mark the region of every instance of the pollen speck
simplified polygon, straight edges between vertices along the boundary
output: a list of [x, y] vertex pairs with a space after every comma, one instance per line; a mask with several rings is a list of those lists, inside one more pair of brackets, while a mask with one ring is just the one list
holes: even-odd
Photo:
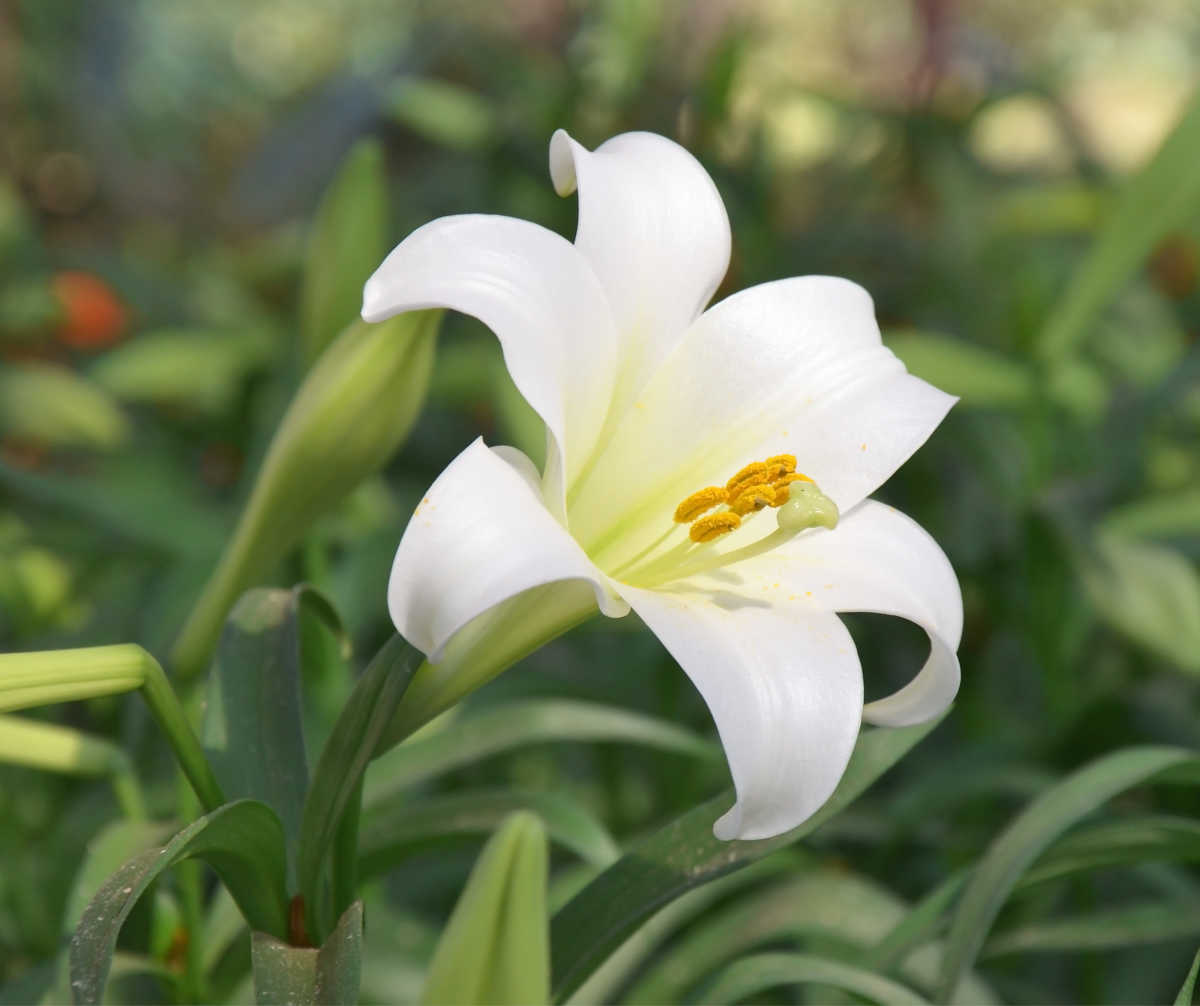
[[861, 444], [860, 449], [862, 451], [866, 451], [867, 449], [867, 445], [865, 442]]

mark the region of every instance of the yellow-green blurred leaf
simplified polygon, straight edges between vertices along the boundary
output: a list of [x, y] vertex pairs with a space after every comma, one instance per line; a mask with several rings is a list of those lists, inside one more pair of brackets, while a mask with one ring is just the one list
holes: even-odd
[[1108, 535], [1098, 539], [1096, 560], [1085, 560], [1081, 571], [1085, 587], [1098, 612], [1113, 628], [1155, 653], [1190, 671], [1200, 673], [1200, 576], [1191, 562], [1177, 551], [1161, 546]]
[[274, 348], [268, 335], [260, 330], [251, 329], [246, 331], [164, 330], [144, 334], [107, 353], [92, 366], [89, 376], [117, 398], [130, 402], [171, 404], [202, 414], [221, 414], [233, 403], [246, 377], [270, 361]]
[[886, 344], [905, 364], [910, 372], [949, 393], [959, 396], [964, 404], [985, 407], [1017, 407], [1028, 403], [1035, 393], [1032, 373], [1019, 362], [978, 346], [946, 336], [923, 332], [898, 332], [887, 337]]
[[1200, 209], [1200, 143], [1200, 91], [1192, 99], [1179, 122], [1150, 162], [1124, 186], [1090, 251], [1047, 320], [1037, 347], [1046, 359], [1058, 359], [1072, 352], [1088, 335], [1099, 314], [1167, 232], [1185, 222]]
[[7, 363], [0, 372], [0, 435], [39, 442], [55, 447], [76, 447], [106, 450], [122, 446], [129, 434], [129, 424], [118, 404], [98, 385], [65, 368], [50, 363]]
[[435, 143], [456, 150], [470, 151], [482, 148], [493, 139], [496, 112], [486, 98], [465, 88], [442, 81], [427, 78], [403, 77], [393, 83], [385, 96], [386, 107], [394, 120]]

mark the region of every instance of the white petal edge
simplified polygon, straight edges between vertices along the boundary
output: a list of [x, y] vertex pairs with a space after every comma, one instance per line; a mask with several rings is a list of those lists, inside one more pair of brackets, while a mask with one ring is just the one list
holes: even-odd
[[562, 580], [583, 580], [592, 585], [600, 611], [615, 618], [628, 613], [628, 605], [612, 592], [608, 579], [592, 563], [546, 507], [536, 484], [530, 481], [531, 462], [512, 464], [513, 448], [497, 453], [476, 439], [438, 477], [414, 513], [398, 546], [388, 586], [388, 608], [397, 630], [436, 665], [445, 646], [455, 633], [478, 615], [531, 588]]
[[695, 589], [734, 591], [771, 602], [801, 603], [824, 611], [880, 613], [904, 618], [922, 627], [930, 639], [930, 655], [911, 682], [893, 694], [865, 705], [862, 719], [872, 724], [897, 727], [923, 722], [942, 714], [954, 699], [960, 685], [960, 668], [956, 653], [962, 631], [963, 615], [961, 590], [951, 565], [936, 541], [917, 523], [898, 510], [874, 500], [866, 500], [843, 517], [834, 531], [816, 529], [802, 534], [770, 552], [693, 581]]
[[548, 494], [556, 512], [561, 513], [564, 484], [586, 462], [608, 415], [617, 363], [618, 339], [604, 292], [586, 259], [563, 237], [527, 221], [502, 216], [464, 215], [437, 219], [410, 234], [389, 255], [365, 284], [362, 314], [366, 321], [378, 321], [404, 311], [433, 307], [447, 307], [478, 318], [498, 336], [514, 384], [547, 425], [553, 443], [547, 465]]
[[677, 143], [653, 133], [634, 132], [614, 136], [590, 152], [560, 128], [550, 140], [550, 172], [556, 191], [563, 197], [578, 189], [579, 219], [575, 243], [603, 284], [623, 341], [620, 407], [624, 405], [710, 300], [729, 267], [731, 243], [730, 226], [724, 205], [711, 177], [691, 153]]
[[[855, 283], [834, 277], [808, 276], [767, 283], [735, 294], [706, 311], [655, 374], [573, 497], [572, 530], [609, 569], [657, 535], [677, 502], [706, 485], [720, 484], [746, 463], [780, 453], [795, 454], [799, 465], [845, 512], [876, 489], [930, 436], [956, 399], [911, 375], [882, 343], [870, 295]], [[619, 522], [623, 542], [611, 556], [596, 551]], [[611, 501], [617, 491], [626, 504], [615, 516]]]
[[802, 823], [828, 800], [845, 770], [859, 731], [863, 692], [862, 678], [854, 643], [836, 615], [795, 605], [772, 605], [731, 592], [652, 591], [621, 586], [622, 594], [677, 660], [703, 696], [717, 725], [737, 792], [737, 804], [714, 824], [714, 834], [720, 839], [761, 839], [780, 834]]

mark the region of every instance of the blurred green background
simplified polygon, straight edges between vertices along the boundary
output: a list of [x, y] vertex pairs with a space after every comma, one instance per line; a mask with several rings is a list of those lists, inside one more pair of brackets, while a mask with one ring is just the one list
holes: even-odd
[[[301, 286], [316, 207], [352, 146], [370, 136], [382, 150], [390, 209], [381, 230], [388, 248], [421, 222], [453, 212], [505, 213], [573, 233], [575, 202], [554, 197], [546, 169], [548, 137], [560, 125], [589, 147], [630, 128], [658, 131], [685, 143], [713, 174], [733, 222], [733, 265], [719, 294], [804, 272], [849, 276], [872, 292], [886, 340], [915, 372], [963, 398], [947, 422], [879, 495], [914, 516], [946, 549], [962, 582], [966, 611], [961, 699], [946, 722], [876, 788], [807, 843], [816, 857], [896, 900], [915, 901], [979, 854], [1016, 811], [1055, 779], [1100, 754], [1135, 743], [1200, 744], [1200, 114], [1191, 98], [1200, 77], [1200, 10], [1193, 1], [797, 0], [399, 2], [395, 0], [28, 0], [0, 5], [0, 651], [136, 641], [164, 660], [234, 524], [270, 438], [306, 367]], [[356, 668], [390, 635], [383, 594], [393, 552], [412, 507], [431, 480], [477, 434], [541, 455], [541, 429], [506, 377], [495, 341], [477, 323], [453, 316], [444, 323], [425, 409], [402, 451], [308, 533], [270, 582], [315, 582], [336, 604], [356, 654], [340, 679], [312, 683], [314, 730], [328, 723]], [[1143, 861], [1036, 888], [1004, 909], [1007, 928], [1127, 913], [1105, 931], [1009, 941], [979, 971], [1005, 1002], [1170, 1000], [1200, 940], [1200, 877], [1190, 866]], [[27, 980], [58, 951], [67, 896], [90, 837], [119, 813], [105, 784], [0, 765], [0, 984]], [[519, 748], [429, 783], [433, 794], [484, 785], [568, 792], [622, 840], [670, 820], [725, 784], [726, 768], [627, 745], [558, 742]], [[534, 655], [470, 700], [480, 708], [523, 695], [600, 700], [712, 733], [704, 706], [663, 648], [633, 619], [592, 622]], [[479, 845], [478, 837], [416, 851], [379, 886], [366, 996], [407, 1000]], [[96, 700], [34, 714], [113, 739], [130, 752], [161, 814], [171, 814], [171, 763], [143, 709], [130, 701]], [[906, 680], [925, 655], [920, 631], [881, 617], [853, 617], [871, 698]], [[1194, 794], [1167, 788], [1126, 792], [1110, 814], [1195, 814]], [[349, 240], [324, 259], [330, 271], [365, 270]], [[697, 996], [711, 961], [694, 966], [672, 994]], [[775, 945], [837, 943], [830, 931], [772, 937]]]

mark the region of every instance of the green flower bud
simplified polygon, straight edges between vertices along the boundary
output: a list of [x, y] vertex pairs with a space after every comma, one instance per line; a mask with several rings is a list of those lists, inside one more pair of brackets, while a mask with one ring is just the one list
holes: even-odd
[[548, 843], [541, 822], [535, 815], [524, 811], [510, 815], [484, 848], [436, 948], [421, 1001], [428, 1004], [536, 1004], [549, 1002], [549, 930], [546, 904]]
[[293, 400], [273, 440], [237, 528], [175, 646], [171, 660], [178, 673], [186, 678], [202, 670], [211, 654], [226, 615], [238, 596], [271, 569], [299, 540], [314, 520], [335, 506], [364, 479], [378, 470], [403, 442], [421, 409], [433, 361], [440, 310], [404, 313], [377, 325], [356, 321], [348, 327], [317, 361]]

